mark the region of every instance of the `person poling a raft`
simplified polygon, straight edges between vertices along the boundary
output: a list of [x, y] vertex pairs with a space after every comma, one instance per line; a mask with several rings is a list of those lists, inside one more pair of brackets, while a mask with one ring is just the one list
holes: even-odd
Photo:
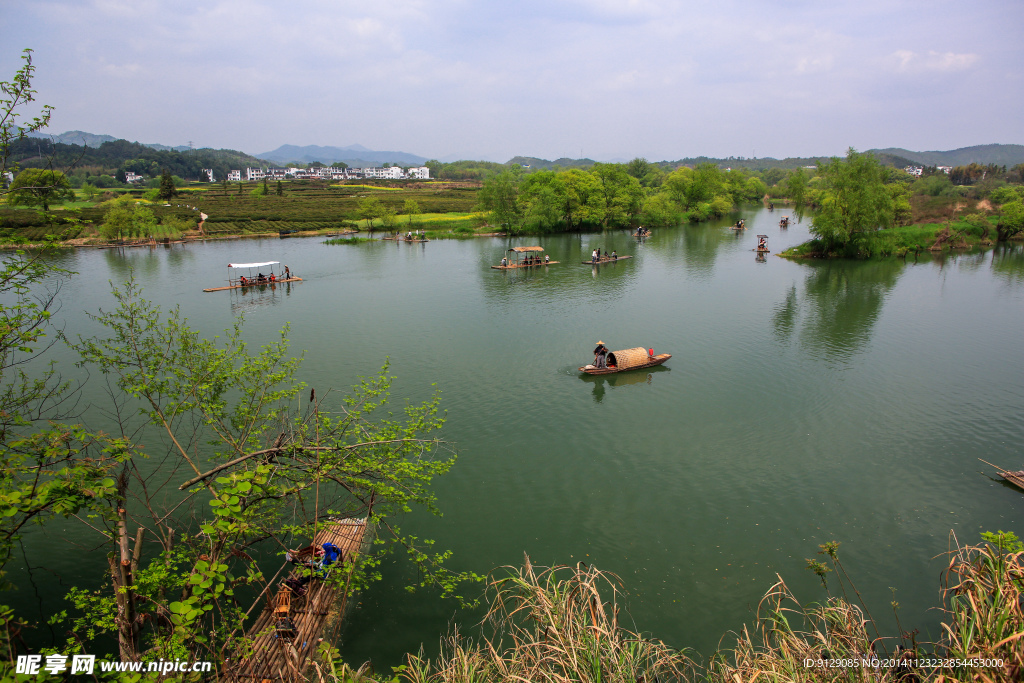
[[595, 358], [594, 362], [594, 366], [598, 368], [603, 368], [607, 367], [607, 358], [608, 350], [606, 346], [599, 340], [594, 351]]

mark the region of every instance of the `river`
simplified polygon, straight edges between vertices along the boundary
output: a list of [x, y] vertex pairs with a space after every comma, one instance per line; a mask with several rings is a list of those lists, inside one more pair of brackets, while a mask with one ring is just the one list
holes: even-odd
[[[761, 263], [752, 248], [762, 232], [774, 253], [807, 239], [807, 220], [780, 230], [781, 211], [750, 209], [717, 223], [662, 229], [640, 243], [624, 231], [515, 239], [514, 245], [542, 244], [559, 264], [528, 271], [492, 271], [510, 242], [499, 237], [411, 244], [384, 242], [327, 246], [319, 239], [254, 239], [126, 250], [79, 249], [58, 259], [79, 275], [61, 291], [58, 321], [71, 334], [96, 330], [84, 312], [112, 307], [108, 281], [122, 282], [131, 268], [147, 297], [165, 307], [176, 306], [208, 336], [222, 332], [244, 313], [246, 339], [265, 344], [288, 322], [293, 351], [306, 353], [300, 376], [322, 395], [329, 387], [341, 392], [391, 359], [395, 402], [426, 399], [437, 384], [448, 419], [442, 435], [456, 445], [460, 460], [436, 485], [442, 519], [413, 514], [401, 526], [455, 551], [452, 567], [480, 572], [521, 563], [525, 552], [538, 565], [586, 561], [623, 578], [634, 627], [676, 646], [710, 653], [727, 631], [741, 629], [779, 573], [802, 601], [823, 599], [821, 584], [804, 566], [824, 541], [841, 541], [840, 556], [875, 616], [895, 634], [889, 603], [895, 587], [903, 626], [921, 628], [920, 640], [938, 637], [939, 573], [954, 532], [961, 543], [977, 542], [980, 530], [1024, 530], [1024, 494], [1001, 482], [978, 457], [1011, 469], [1024, 468], [1024, 333], [1024, 250], [1019, 246], [942, 257], [871, 262], [791, 262], [771, 254]], [[423, 643], [431, 653], [454, 618], [467, 628], [479, 617], [427, 591], [410, 595], [402, 588], [412, 571], [400, 557], [384, 566], [385, 579], [361, 595], [344, 631], [344, 653], [355, 664], [371, 658], [380, 672]], [[59, 521], [46, 537], [30, 536], [28, 562], [45, 568], [27, 585], [20, 560], [10, 576], [23, 584], [13, 601], [30, 615], [70, 608], [60, 597], [68, 584], [96, 585], [105, 560], [93, 551], [55, 552], [63, 532], [80, 533], [74, 522]], [[674, 355], [661, 369], [604, 378], [579, 376], [599, 338], [612, 349], [642, 346]], [[305, 281], [271, 291], [200, 291], [224, 283], [228, 262], [279, 260]], [[595, 269], [581, 264], [596, 246], [635, 258]], [[102, 380], [93, 375], [82, 396], [98, 408], [105, 403]], [[62, 369], [74, 376], [70, 351], [53, 349]], [[726, 226], [742, 215], [749, 229], [737, 235]], [[94, 409], [85, 415], [98, 427], [104, 418]]]

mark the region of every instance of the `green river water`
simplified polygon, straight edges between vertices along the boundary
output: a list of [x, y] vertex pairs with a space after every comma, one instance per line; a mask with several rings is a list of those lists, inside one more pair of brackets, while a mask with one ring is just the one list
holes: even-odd
[[[500, 237], [406, 245], [389, 242], [327, 246], [319, 239], [253, 239], [128, 250], [77, 250], [59, 258], [79, 275], [61, 291], [58, 320], [70, 334], [96, 331], [83, 312], [112, 306], [107, 280], [122, 281], [132, 269], [148, 297], [166, 308], [178, 304], [194, 326], [212, 336], [245, 313], [247, 339], [264, 344], [287, 322], [293, 351], [306, 353], [300, 376], [322, 395], [330, 387], [340, 393], [390, 358], [396, 379], [392, 400], [424, 400], [437, 384], [448, 419], [442, 436], [456, 445], [460, 460], [435, 486], [444, 518], [415, 514], [401, 521], [403, 528], [454, 550], [453, 568], [483, 572], [530, 557], [535, 564], [590, 562], [623, 578], [635, 627], [675, 646], [711, 653], [726, 632], [749, 622], [761, 596], [781, 575], [803, 601], [822, 599], [821, 583], [803, 566], [826, 540], [841, 541], [840, 556], [876, 617], [895, 634], [889, 603], [895, 586], [903, 626], [922, 629], [922, 638], [938, 636], [939, 574], [954, 531], [961, 542], [975, 542], [981, 530], [1013, 530], [1024, 537], [1024, 494], [999, 481], [978, 457], [1014, 470], [1024, 467], [1024, 252], [1019, 246], [908, 262], [792, 262], [770, 255], [759, 263], [753, 250], [757, 233], [767, 234], [773, 253], [807, 239], [807, 220], [780, 231], [780, 211], [742, 211], [749, 229], [737, 236], [722, 223], [659, 230], [641, 243], [624, 231], [517, 239], [512, 245], [542, 244], [560, 264], [529, 271], [492, 271], [509, 242]], [[399, 663], [403, 653], [424, 644], [430, 653], [455, 620], [467, 627], [480, 617], [427, 591], [409, 595], [402, 586], [414, 575], [401, 557], [384, 566], [385, 579], [361, 595], [344, 631], [343, 651], [353, 664], [372, 659], [378, 671]], [[74, 522], [57, 521], [45, 536], [35, 531], [11, 576], [21, 587], [12, 601], [31, 617], [69, 608], [61, 597], [69, 584], [97, 585], [106, 559], [86, 547], [64, 551], [60, 534], [83, 534]], [[643, 346], [674, 355], [662, 369], [602, 378], [579, 376], [598, 338], [613, 349]], [[228, 262], [280, 260], [306, 281], [271, 291], [200, 291], [225, 280]], [[596, 246], [635, 258], [597, 269], [580, 264]], [[98, 409], [105, 405], [104, 382], [94, 375], [82, 395]], [[63, 370], [74, 376], [70, 352], [54, 349]], [[93, 426], [104, 426], [95, 408], [85, 414]], [[28, 582], [25, 561], [37, 568]]]

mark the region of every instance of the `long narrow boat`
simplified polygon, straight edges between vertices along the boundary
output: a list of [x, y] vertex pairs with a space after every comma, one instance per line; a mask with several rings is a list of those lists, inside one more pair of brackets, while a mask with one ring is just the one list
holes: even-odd
[[[504, 259], [506, 265], [497, 265], [491, 266], [492, 269], [507, 270], [522, 268], [529, 268], [554, 264], [558, 264], [558, 261], [545, 260], [549, 257], [533, 256], [534, 253], [542, 253], [545, 251], [543, 247], [537, 246], [528, 246], [526, 247], [514, 247], [507, 250], [510, 256]], [[528, 254], [525, 260], [520, 261], [521, 254]], [[515, 257], [515, 263], [511, 262], [513, 253]]]
[[299, 282], [303, 281], [302, 278], [296, 277], [291, 277], [293, 278], [276, 280], [272, 282], [268, 281], [260, 282], [250, 282], [246, 284], [237, 284], [226, 286], [211, 288], [207, 288], [202, 291], [207, 292], [219, 291], [233, 289], [247, 289], [249, 288], [271, 286], [283, 283]]
[[604, 375], [653, 367], [662, 364], [672, 357], [670, 353], [650, 356], [648, 350], [641, 347], [634, 348], [611, 352], [607, 356], [608, 367], [600, 368], [590, 364], [579, 368], [579, 371], [591, 375]]
[[[263, 286], [302, 281], [302, 278], [290, 276], [286, 278], [279, 278], [275, 276], [273, 266], [281, 264], [277, 261], [271, 262], [235, 263], [228, 263], [228, 269], [248, 269], [250, 277], [246, 278], [242, 277], [232, 278], [229, 271], [228, 285], [224, 286], [204, 289], [203, 292], [209, 292]], [[262, 277], [262, 268], [270, 268], [270, 275]], [[254, 277], [251, 272], [255, 270], [259, 271], [258, 275]], [[284, 268], [288, 273], [288, 266]], [[273, 281], [269, 278], [273, 276]]]
[[615, 258], [609, 257], [603, 257], [596, 261], [591, 260], [585, 261], [581, 261], [582, 264], [589, 265], [597, 265], [611, 263], [615, 263], [615, 262], [633, 258], [632, 255], [622, 255]]

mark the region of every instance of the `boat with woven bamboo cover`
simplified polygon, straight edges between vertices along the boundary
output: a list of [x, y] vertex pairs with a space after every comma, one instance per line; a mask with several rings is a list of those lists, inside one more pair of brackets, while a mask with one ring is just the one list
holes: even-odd
[[560, 262], [548, 260], [550, 258], [542, 255], [545, 250], [542, 246], [528, 246], [524, 247], [514, 247], [507, 250], [508, 256], [502, 259], [502, 264], [491, 266], [492, 269], [507, 270], [521, 268], [527, 268], [555, 264]]
[[653, 367], [662, 364], [671, 358], [671, 354], [650, 355], [648, 349], [637, 347], [607, 353], [607, 367], [599, 368], [591, 364], [579, 368], [580, 371], [590, 375], [602, 375]]

